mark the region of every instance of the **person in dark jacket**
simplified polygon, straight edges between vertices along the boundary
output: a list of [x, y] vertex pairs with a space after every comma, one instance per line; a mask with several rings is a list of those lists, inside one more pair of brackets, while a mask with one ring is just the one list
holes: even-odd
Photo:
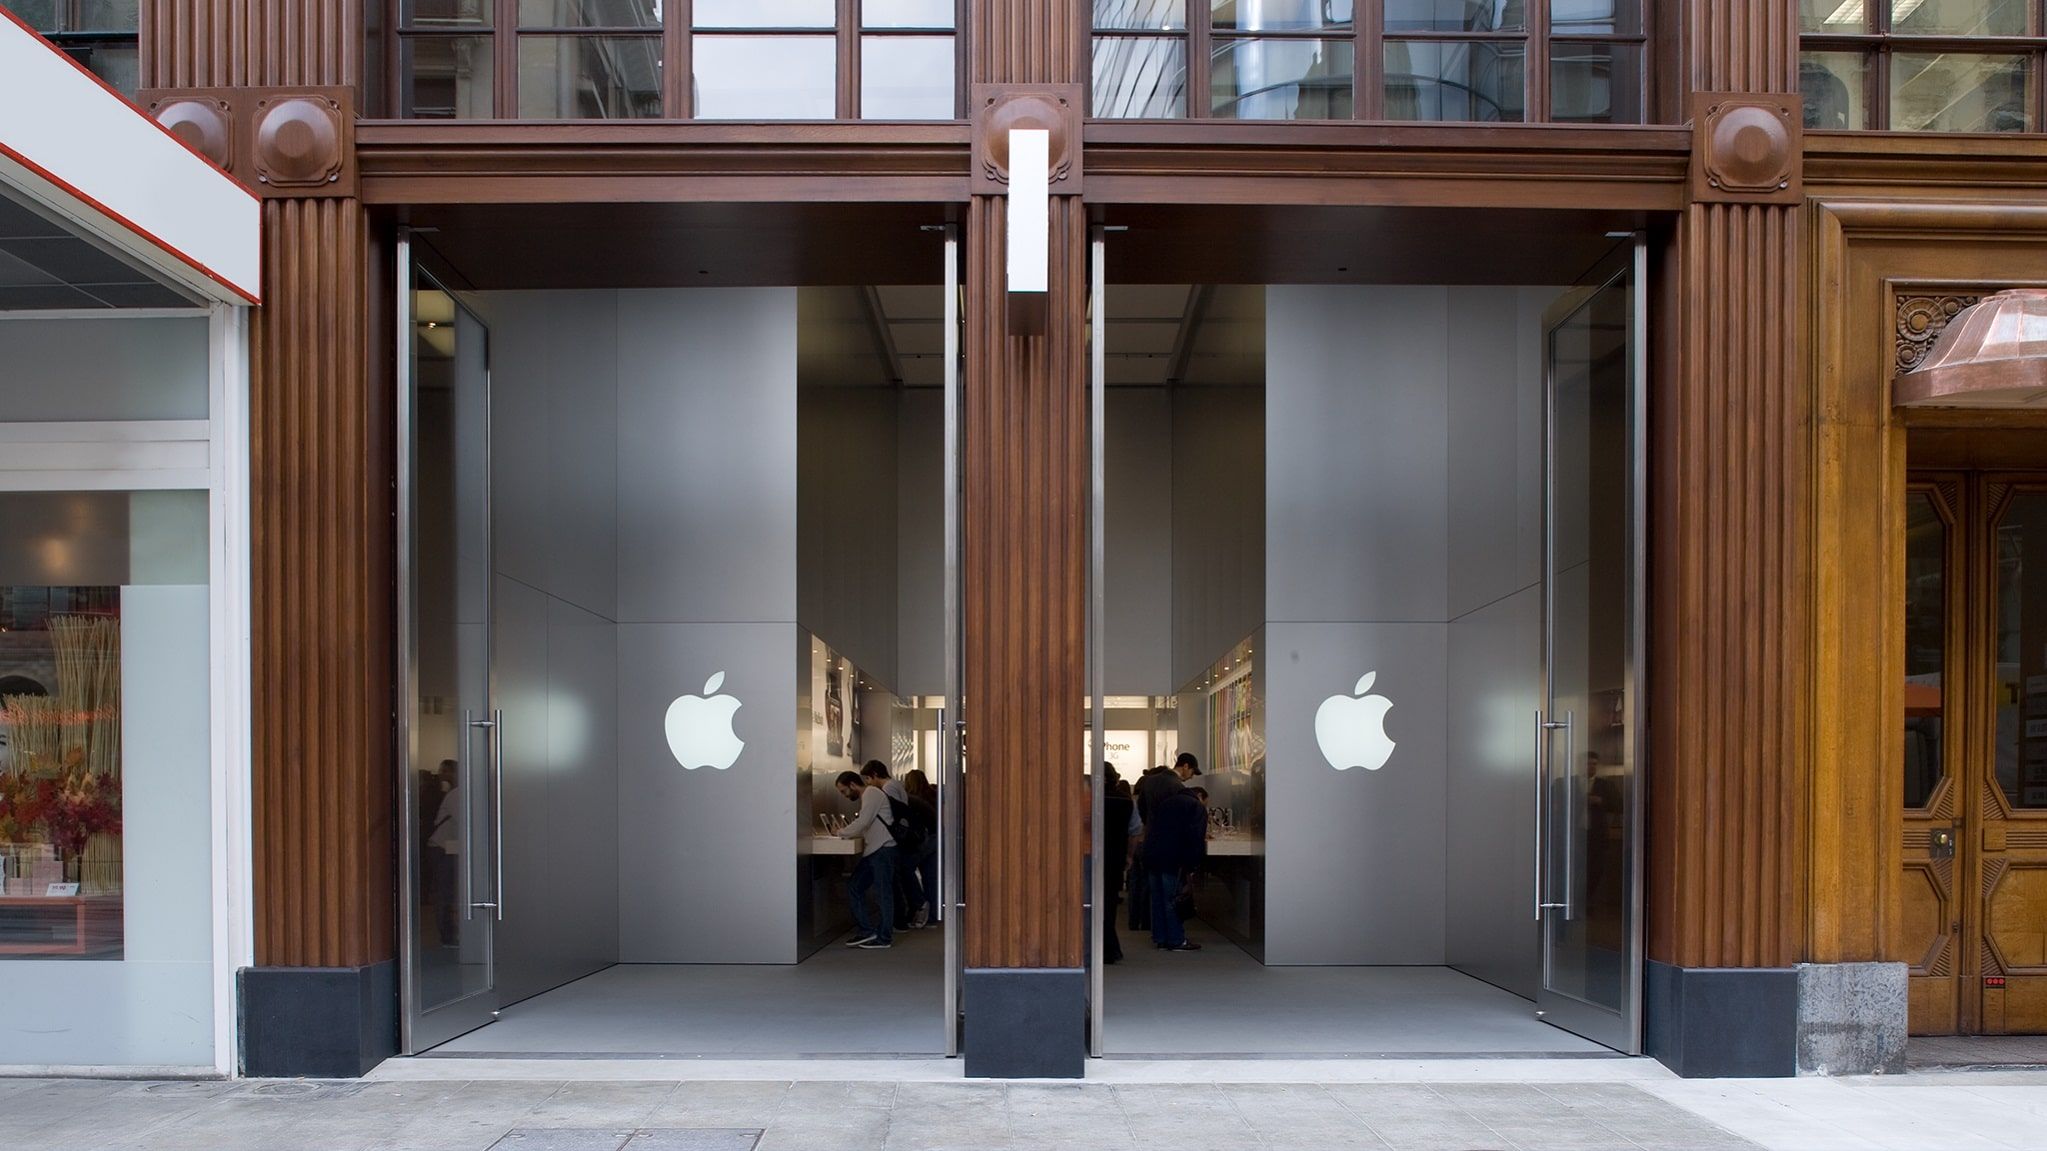
[[1198, 950], [1201, 946], [1185, 939], [1184, 925], [1174, 907], [1186, 876], [1198, 869], [1206, 857], [1206, 811], [1198, 799], [1184, 787], [1160, 795], [1152, 805], [1151, 815], [1145, 826], [1143, 856], [1148, 878], [1154, 944], [1157, 948], [1174, 951]]
[[1102, 920], [1104, 963], [1117, 963], [1124, 957], [1116, 927], [1116, 915], [1120, 903], [1133, 841], [1133, 831], [1138, 825], [1133, 801], [1114, 767], [1104, 762], [1103, 767], [1107, 774], [1104, 802], [1104, 883], [1105, 903]]

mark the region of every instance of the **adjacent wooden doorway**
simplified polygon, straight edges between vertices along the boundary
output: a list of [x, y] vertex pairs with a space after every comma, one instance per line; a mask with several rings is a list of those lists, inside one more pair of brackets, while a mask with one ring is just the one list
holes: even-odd
[[1910, 1030], [1914, 1035], [2007, 1034], [2047, 1031], [2047, 472], [1929, 471], [1910, 475], [1904, 519], [1904, 722], [1902, 734], [1903, 898], [1895, 929], [1896, 953], [1911, 964]]

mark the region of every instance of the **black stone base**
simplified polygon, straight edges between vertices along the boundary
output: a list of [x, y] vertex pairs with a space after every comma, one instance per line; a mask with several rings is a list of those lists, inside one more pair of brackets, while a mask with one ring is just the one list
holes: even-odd
[[963, 981], [965, 1075], [980, 1078], [1082, 1078], [1086, 1065], [1086, 978], [1082, 969], [967, 969]]
[[396, 1054], [398, 1033], [397, 964], [389, 962], [354, 968], [244, 968], [238, 974], [241, 1073], [253, 1077], [355, 1078]]
[[1799, 983], [1795, 968], [1683, 968], [1650, 961], [1645, 972], [1644, 1051], [1686, 1078], [1795, 1076], [1798, 1068]]

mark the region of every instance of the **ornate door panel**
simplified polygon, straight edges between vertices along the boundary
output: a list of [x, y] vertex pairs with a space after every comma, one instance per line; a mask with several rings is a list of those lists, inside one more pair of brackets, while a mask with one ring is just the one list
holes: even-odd
[[1965, 761], [1967, 724], [1952, 722], [1953, 715], [1965, 713], [1966, 661], [1960, 658], [1966, 620], [1964, 534], [1957, 523], [1963, 485], [1959, 477], [1928, 477], [1909, 486], [1906, 519], [1903, 775], [1903, 873], [1901, 913], [1894, 927], [1893, 954], [1910, 964], [1910, 1026], [1915, 1034], [1954, 1034], [1961, 1026], [1961, 990], [1971, 949], [1963, 946], [1963, 910], [1957, 896], [1962, 787], [1957, 784], [1955, 767]]

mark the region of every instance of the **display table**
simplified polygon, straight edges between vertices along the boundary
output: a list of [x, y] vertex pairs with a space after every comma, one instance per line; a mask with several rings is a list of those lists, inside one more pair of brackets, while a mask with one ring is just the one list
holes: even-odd
[[1227, 856], [1240, 857], [1263, 856], [1265, 852], [1265, 843], [1262, 838], [1240, 837], [1226, 837], [1208, 840], [1207, 845], [1207, 854], [1211, 857]]
[[[0, 896], [0, 955], [84, 955], [96, 950], [99, 945], [118, 945], [122, 900], [120, 896]], [[28, 924], [69, 925], [71, 940], [25, 941], [6, 938], [20, 927]]]
[[855, 856], [860, 853], [860, 844], [855, 840], [836, 837], [811, 836], [799, 843], [799, 854], [810, 855]]

